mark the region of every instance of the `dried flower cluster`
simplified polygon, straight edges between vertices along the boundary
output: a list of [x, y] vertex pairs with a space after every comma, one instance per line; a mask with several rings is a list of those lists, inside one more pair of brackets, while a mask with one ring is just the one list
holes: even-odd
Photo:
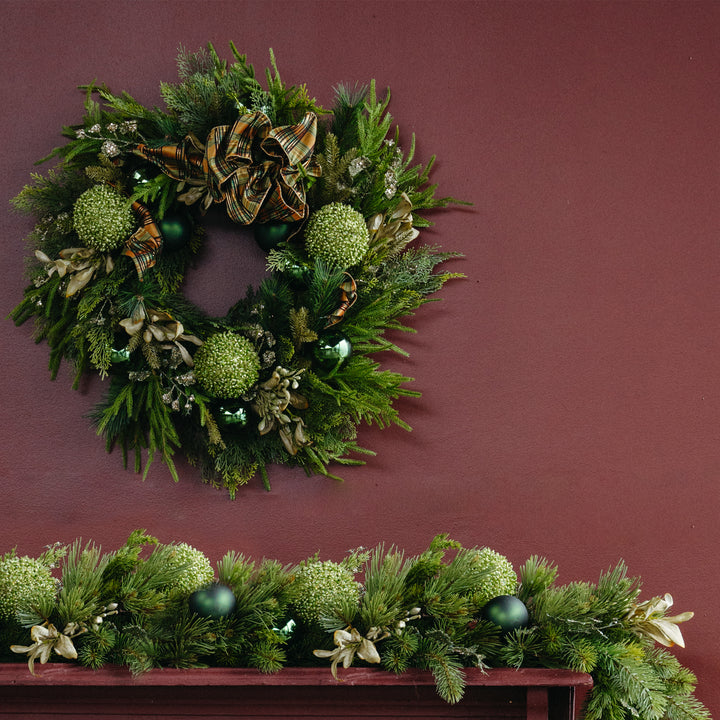
[[83, 192], [75, 202], [73, 214], [73, 224], [80, 240], [87, 246], [100, 251], [108, 251], [119, 247], [131, 234], [136, 224], [136, 219], [126, 198], [106, 184], [98, 184]]
[[168, 563], [170, 571], [179, 571], [173, 587], [180, 593], [186, 595], [193, 592], [199, 588], [212, 582], [214, 577], [214, 569], [205, 554], [186, 543], [180, 543], [176, 545]]
[[330, 611], [334, 607], [348, 601], [358, 603], [360, 598], [360, 585], [355, 581], [353, 572], [345, 565], [330, 561], [315, 561], [305, 564], [298, 573], [292, 586], [293, 600], [293, 606], [298, 617], [309, 623], [318, 622], [322, 616]]
[[55, 595], [57, 585], [48, 566], [39, 560], [24, 556], [9, 555], [0, 560], [0, 618], [10, 618], [14, 616], [18, 608], [46, 600], [51, 602]]
[[506, 557], [487, 547], [481, 549], [477, 554], [475, 565], [487, 573], [480, 588], [476, 591], [475, 600], [479, 606], [496, 597], [503, 595], [513, 595], [517, 588], [517, 577], [512, 565]]
[[369, 248], [369, 234], [363, 216], [351, 206], [335, 202], [324, 206], [310, 216], [305, 233], [305, 246], [310, 256], [341, 268], [349, 268], [361, 261]]
[[238, 398], [256, 382], [259, 376], [260, 362], [255, 350], [248, 338], [229, 332], [215, 334], [207, 339], [195, 355], [195, 375], [201, 386], [214, 395], [221, 398]]

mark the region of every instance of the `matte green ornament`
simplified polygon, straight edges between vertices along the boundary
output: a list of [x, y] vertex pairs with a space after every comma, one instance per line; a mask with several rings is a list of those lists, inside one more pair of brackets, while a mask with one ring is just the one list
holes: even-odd
[[180, 249], [188, 243], [192, 235], [192, 223], [186, 214], [176, 211], [168, 210], [162, 219], [156, 222], [162, 235], [164, 248], [171, 251]]
[[218, 417], [218, 421], [224, 425], [238, 425], [242, 427], [246, 426], [248, 422], [248, 415], [247, 410], [244, 405], [224, 405], [219, 408]]
[[261, 224], [257, 224], [253, 226], [254, 237], [258, 245], [266, 252], [273, 249], [282, 242], [286, 241], [293, 233], [296, 227], [295, 223], [265, 223]]
[[233, 591], [227, 586], [220, 583], [214, 583], [204, 588], [199, 589], [191, 594], [188, 600], [189, 609], [194, 613], [202, 617], [218, 619], [229, 616], [235, 609], [237, 602]]
[[529, 615], [526, 607], [523, 602], [516, 597], [509, 595], [502, 595], [494, 598], [484, 605], [480, 612], [480, 616], [484, 619], [498, 626], [505, 633], [527, 626], [529, 622]]
[[324, 366], [334, 366], [343, 362], [351, 356], [352, 352], [352, 345], [349, 339], [343, 333], [332, 333], [319, 339], [314, 348], [314, 353], [317, 360]]

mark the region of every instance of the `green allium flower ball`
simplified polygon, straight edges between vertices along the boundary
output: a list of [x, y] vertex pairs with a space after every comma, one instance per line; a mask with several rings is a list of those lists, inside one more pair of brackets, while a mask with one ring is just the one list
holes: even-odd
[[363, 216], [350, 206], [336, 202], [324, 206], [310, 216], [305, 232], [305, 243], [308, 254], [315, 259], [321, 259], [330, 264], [343, 268], [350, 267], [360, 262], [369, 248], [369, 234]]
[[223, 398], [238, 398], [255, 383], [259, 376], [260, 362], [257, 354], [250, 341], [243, 337], [229, 332], [215, 334], [207, 339], [194, 356], [195, 376], [200, 385], [215, 396]]
[[489, 548], [482, 548], [476, 555], [476, 567], [487, 572], [480, 587], [475, 590], [474, 599], [479, 608], [484, 605], [490, 600], [501, 595], [514, 595], [517, 589], [517, 577], [511, 563], [502, 555]]
[[309, 623], [318, 622], [321, 616], [330, 612], [333, 607], [348, 600], [353, 603], [358, 603], [360, 598], [360, 585], [354, 580], [354, 575], [346, 566], [330, 561], [321, 562], [317, 561], [303, 566], [296, 576], [291, 588], [292, 605], [298, 617]]
[[214, 571], [208, 558], [200, 551], [185, 543], [181, 543], [172, 546], [173, 550], [168, 563], [168, 569], [178, 571], [177, 579], [173, 583], [173, 588], [184, 595], [189, 595], [196, 590], [214, 581]]
[[56, 593], [56, 580], [52, 577], [49, 567], [38, 560], [25, 556], [21, 557], [11, 556], [0, 560], [0, 618], [12, 618], [18, 610], [45, 601], [52, 601]]
[[126, 198], [109, 186], [103, 184], [94, 186], [82, 193], [75, 203], [73, 214], [73, 226], [80, 240], [85, 246], [106, 252], [117, 248], [131, 235], [136, 225], [136, 218]]

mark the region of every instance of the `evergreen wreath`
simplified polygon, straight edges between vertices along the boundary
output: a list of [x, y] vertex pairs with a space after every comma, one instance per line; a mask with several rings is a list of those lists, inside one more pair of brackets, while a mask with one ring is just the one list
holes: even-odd
[[337, 680], [343, 666], [369, 665], [399, 674], [413, 667], [432, 671], [439, 695], [451, 704], [461, 701], [465, 688], [465, 668], [512, 667], [564, 668], [593, 675], [593, 688], [585, 704], [585, 720], [710, 720], [709, 712], [693, 694], [697, 679], [666, 647], [685, 645], [679, 625], [693, 617], [691, 612], [669, 615], [674, 600], [669, 594], [640, 601], [641, 584], [621, 562], [592, 582], [557, 583], [558, 568], [548, 560], [533, 555], [517, 572], [507, 558], [488, 547], [467, 548], [441, 534], [420, 555], [408, 556], [395, 546], [351, 550], [338, 562], [311, 557], [292, 567], [267, 558], [259, 563], [231, 550], [213, 567], [203, 552], [185, 543], [162, 543], [138, 529], [121, 548], [105, 553], [95, 543], [50, 544], [37, 559], [11, 552], [0, 556], [0, 662], [27, 660], [31, 673], [50, 659], [75, 662], [94, 669], [110, 664], [127, 666], [134, 675], [156, 668], [249, 667], [270, 673], [292, 666], [326, 666]]
[[[37, 340], [49, 343], [51, 376], [55, 378], [63, 359], [75, 364], [75, 388], [86, 371], [110, 378], [109, 391], [91, 416], [108, 447], [134, 453], [136, 471], [147, 470], [157, 453], [178, 481], [172, 455], [180, 449], [208, 483], [227, 488], [231, 496], [258, 473], [269, 490], [268, 464], [288, 464], [331, 477], [329, 463], [361, 464], [352, 454], [371, 453], [355, 442], [359, 423], [407, 426], [392, 403], [400, 397], [420, 395], [404, 386], [412, 379], [382, 368], [372, 355], [385, 350], [406, 354], [385, 335], [387, 330], [410, 330], [402, 322], [456, 274], [436, 272], [438, 264], [457, 255], [415, 242], [420, 228], [431, 224], [416, 211], [444, 207], [455, 200], [435, 197], [436, 186], [428, 182], [432, 163], [413, 166], [414, 138], [404, 153], [387, 108], [391, 94], [377, 98], [374, 82], [362, 87], [338, 86], [332, 112], [321, 109], [303, 86], [287, 86], [280, 78], [272, 51], [264, 89], [246, 59], [232, 44], [233, 62], [223, 61], [211, 46], [196, 53], [179, 50], [179, 82], [160, 85], [167, 111], [145, 107], [125, 92], [116, 96], [105, 85], [88, 85], [83, 123], [62, 129], [68, 141], [49, 155], [58, 165], [26, 186], [12, 202], [38, 219], [29, 239], [35, 256], [24, 298], [11, 315], [17, 325], [36, 317]], [[253, 227], [255, 239], [267, 253], [268, 278], [241, 298], [221, 317], [210, 317], [181, 293], [188, 267], [203, 245], [202, 215], [213, 204], [224, 204], [231, 221]]]

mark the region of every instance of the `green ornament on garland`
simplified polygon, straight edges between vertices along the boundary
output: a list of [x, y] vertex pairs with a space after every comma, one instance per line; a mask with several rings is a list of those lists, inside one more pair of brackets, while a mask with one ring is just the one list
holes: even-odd
[[236, 425], [243, 427], [247, 425], [248, 421], [248, 413], [246, 407], [242, 405], [224, 405], [219, 408], [218, 417], [218, 422], [224, 425]]
[[267, 252], [277, 247], [279, 244], [288, 240], [296, 230], [297, 223], [264, 223], [254, 225], [253, 228], [254, 237], [260, 248]]
[[298, 263], [293, 263], [283, 268], [282, 273], [287, 276], [288, 276], [292, 283], [297, 286], [308, 285], [311, 274], [310, 268], [306, 265]]
[[317, 360], [323, 365], [327, 367], [332, 367], [345, 361], [352, 355], [352, 345], [349, 339], [343, 333], [332, 333], [319, 339], [314, 348], [314, 353]]
[[491, 600], [483, 606], [480, 612], [480, 616], [484, 619], [498, 626], [505, 633], [509, 632], [516, 629], [526, 627], [529, 622], [529, 615], [526, 607], [522, 601], [515, 596], [507, 595], [501, 595]]
[[127, 362], [130, 358], [131, 354], [127, 346], [118, 348], [112, 347], [110, 354], [110, 359], [113, 364], [119, 364], [117, 363]]
[[138, 168], [131, 173], [131, 178], [135, 186], [136, 185], [143, 185], [149, 182], [149, 178], [144, 171], [144, 169]]
[[231, 589], [226, 585], [219, 583], [213, 583], [208, 586], [200, 589], [192, 593], [188, 600], [189, 609], [200, 617], [218, 619], [229, 616], [235, 610], [237, 603], [236, 597]]
[[158, 220], [157, 224], [163, 239], [163, 248], [171, 251], [180, 249], [186, 245], [190, 240], [192, 236], [192, 224], [190, 218], [184, 213], [172, 210], [168, 210], [162, 219]]
[[294, 619], [290, 618], [281, 627], [275, 627], [272, 629], [287, 640], [291, 637], [296, 627], [296, 623]]

